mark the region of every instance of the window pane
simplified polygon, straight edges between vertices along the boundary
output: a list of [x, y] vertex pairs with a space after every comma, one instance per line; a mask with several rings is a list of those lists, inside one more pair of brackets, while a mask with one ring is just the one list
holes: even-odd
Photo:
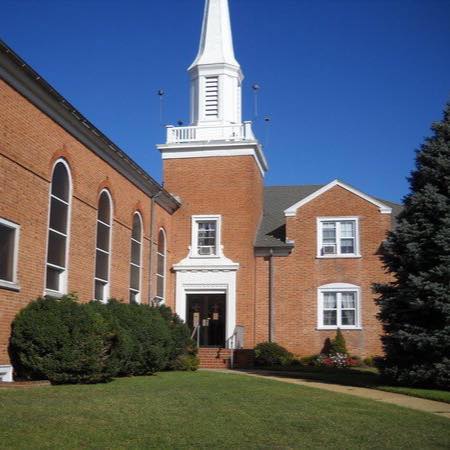
[[130, 286], [132, 289], [139, 290], [140, 288], [140, 268], [135, 266], [130, 266], [131, 270], [130, 271]]
[[342, 238], [349, 237], [355, 237], [355, 222], [353, 221], [345, 221], [341, 222], [341, 236]]
[[14, 248], [15, 229], [0, 224], [0, 279], [9, 281], [13, 281]]
[[58, 291], [60, 290], [59, 286], [61, 271], [57, 269], [47, 266], [46, 279], [46, 288], [51, 290]]
[[134, 241], [132, 241], [131, 246], [131, 262], [135, 264], [140, 266], [141, 264], [141, 255], [140, 257], [141, 249], [141, 244], [138, 243]]
[[323, 222], [322, 225], [322, 239], [324, 244], [332, 244], [336, 242], [336, 223], [334, 222]]
[[105, 297], [105, 283], [102, 282], [98, 280], [95, 280], [95, 299], [98, 300], [105, 300], [104, 295]]
[[95, 274], [96, 278], [100, 278], [107, 281], [108, 279], [108, 271], [109, 259], [109, 255], [97, 250], [96, 253], [96, 270]]
[[157, 273], [161, 275], [164, 275], [165, 269], [164, 271], [165, 260], [164, 256], [159, 254], [157, 256]]
[[355, 319], [356, 315], [355, 310], [342, 310], [341, 315], [341, 319], [342, 325], [355, 325], [356, 323]]
[[110, 228], [102, 223], [101, 222], [97, 222], [97, 248], [99, 248], [108, 252], [109, 252]]
[[161, 230], [159, 231], [158, 240], [158, 250], [157, 248], [158, 253], [166, 254], [165, 253], [165, 236], [163, 231]]
[[100, 197], [99, 201], [98, 218], [100, 220], [105, 223], [110, 224], [111, 220], [110, 213], [110, 203], [108, 194], [105, 192], [103, 192]]
[[67, 170], [64, 164], [60, 162], [56, 165], [53, 173], [52, 182], [52, 194], [59, 198], [65, 200], [67, 203], [69, 200], [69, 180]]
[[157, 297], [163, 298], [164, 296], [164, 277], [157, 276]]
[[329, 325], [333, 326], [337, 325], [337, 319], [336, 321], [337, 316], [337, 312], [332, 310], [330, 311], [324, 311], [323, 314], [323, 324], [325, 325]]
[[51, 198], [50, 215], [50, 228], [54, 229], [61, 232], [65, 234], [67, 233], [67, 225], [68, 205], [64, 203], [53, 197]]
[[132, 238], [140, 242], [141, 242], [141, 222], [140, 218], [138, 214], [134, 214], [133, 220], [132, 233]]
[[49, 263], [63, 267], [65, 267], [66, 237], [60, 235], [52, 231], [49, 231], [48, 253], [48, 257], [47, 259]]
[[341, 239], [341, 253], [344, 254], [351, 254], [355, 253], [354, 244], [354, 240], [352, 239]]
[[356, 307], [355, 300], [355, 293], [353, 292], [344, 292], [341, 294], [342, 308], [354, 308]]
[[334, 292], [327, 292], [323, 294], [323, 302], [324, 306], [322, 306], [326, 309], [336, 309], [337, 307], [337, 294]]

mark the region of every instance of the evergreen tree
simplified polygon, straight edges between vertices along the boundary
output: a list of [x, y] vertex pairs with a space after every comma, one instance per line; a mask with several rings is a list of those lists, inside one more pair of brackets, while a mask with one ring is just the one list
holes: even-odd
[[390, 234], [383, 248], [383, 261], [387, 270], [393, 276], [390, 283], [375, 286], [375, 290], [379, 295], [378, 303], [380, 307], [379, 318], [383, 324], [385, 335], [382, 339], [386, 357], [379, 363], [383, 376], [402, 384], [450, 387], [450, 102], [445, 109], [443, 121], [432, 125], [433, 135], [426, 139], [416, 156], [416, 167], [409, 179], [411, 192], [404, 198], [404, 208], [398, 217], [398, 226]]

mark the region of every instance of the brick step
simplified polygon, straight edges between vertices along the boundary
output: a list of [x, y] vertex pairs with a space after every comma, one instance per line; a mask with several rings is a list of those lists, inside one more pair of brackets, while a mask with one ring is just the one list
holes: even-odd
[[231, 350], [222, 348], [215, 348], [201, 347], [198, 352], [198, 356], [200, 361], [200, 368], [229, 368], [231, 359]]

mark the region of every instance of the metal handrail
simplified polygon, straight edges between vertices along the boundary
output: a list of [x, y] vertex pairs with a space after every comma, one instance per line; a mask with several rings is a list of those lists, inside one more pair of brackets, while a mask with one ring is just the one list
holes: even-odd
[[195, 334], [197, 334], [197, 340], [196, 338], [197, 343], [197, 347], [201, 346], [200, 345], [200, 330], [201, 326], [200, 324], [195, 326], [193, 331], [191, 335], [191, 339], [194, 339]]

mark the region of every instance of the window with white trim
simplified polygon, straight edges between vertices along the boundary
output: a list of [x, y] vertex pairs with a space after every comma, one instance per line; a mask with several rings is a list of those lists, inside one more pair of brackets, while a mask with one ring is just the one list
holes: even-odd
[[112, 215], [112, 199], [108, 190], [103, 190], [100, 195], [98, 204], [97, 223], [96, 248], [95, 277], [94, 275], [94, 299], [105, 302], [109, 299], [109, 289], [111, 245]]
[[156, 298], [160, 303], [164, 302], [165, 298], [165, 288], [166, 266], [166, 236], [164, 230], [160, 229], [158, 236], [157, 257], [156, 285]]
[[220, 216], [207, 216], [202, 215], [200, 216], [192, 216], [192, 256], [205, 257], [218, 256], [220, 247]]
[[336, 285], [335, 287], [321, 287], [318, 291], [318, 328], [333, 329], [340, 328], [345, 329], [360, 328], [359, 320], [360, 310], [360, 291], [359, 287], [350, 285], [350, 287]]
[[68, 242], [70, 214], [71, 196], [71, 186], [70, 171], [66, 162], [61, 159], [56, 162], [53, 171], [50, 194], [50, 202], [48, 236], [46, 270], [46, 293], [51, 295], [54, 294], [63, 294], [67, 293], [67, 276]]
[[318, 257], [344, 257], [359, 256], [358, 227], [358, 218], [318, 218]]
[[5, 219], [0, 218], [0, 287], [6, 287], [17, 288], [17, 268], [18, 260], [19, 238], [20, 226]]
[[142, 258], [142, 220], [140, 214], [136, 212], [133, 217], [131, 240], [130, 276], [129, 303], [140, 303], [141, 280]]

